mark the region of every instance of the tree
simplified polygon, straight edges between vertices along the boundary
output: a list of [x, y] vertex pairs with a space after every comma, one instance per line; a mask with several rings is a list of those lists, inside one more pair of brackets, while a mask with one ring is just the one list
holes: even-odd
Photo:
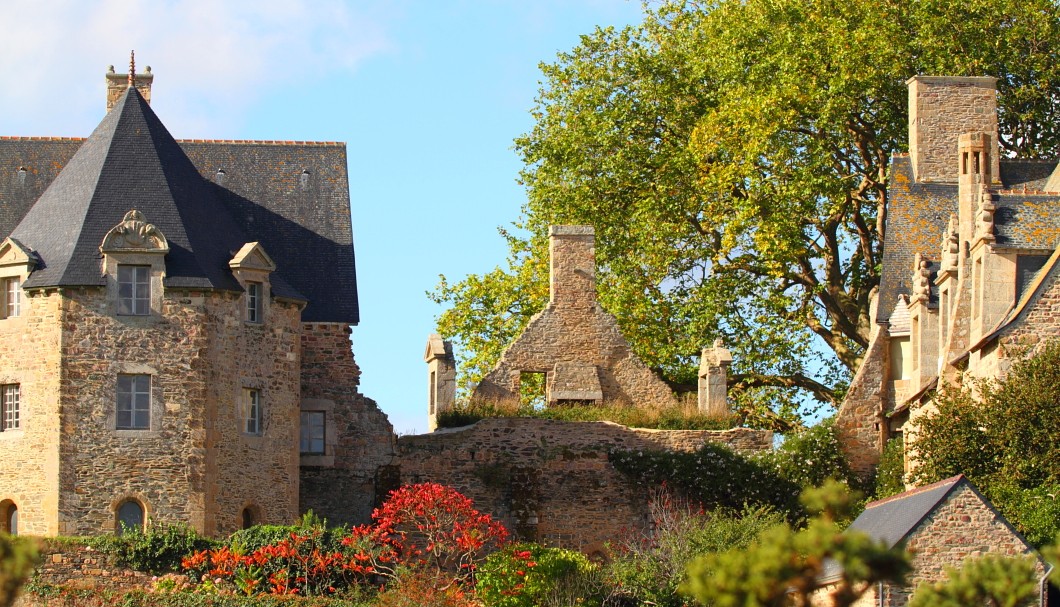
[[457, 341], [463, 358], [461, 385], [468, 386], [489, 370], [503, 348], [547, 301], [547, 225], [558, 223], [590, 224], [596, 227], [599, 299], [616, 317], [638, 355], [673, 381], [694, 381], [697, 352], [716, 337], [723, 337], [736, 355], [731, 391], [752, 421], [779, 426], [797, 420], [797, 407], [807, 394], [828, 405], [837, 403], [869, 340], [869, 299], [878, 282], [890, 157], [906, 142], [906, 78], [917, 73], [999, 76], [1001, 144], [1006, 152], [1031, 157], [1055, 154], [1060, 138], [1056, 119], [1060, 87], [1060, 10], [1052, 0], [936, 0], [909, 3], [898, 0], [719, 0], [712, 2], [671, 2], [647, 11], [644, 24], [619, 30], [599, 28], [551, 64], [542, 65], [544, 80], [533, 114], [537, 124], [515, 144], [526, 165], [520, 176], [529, 196], [517, 225], [526, 238], [505, 232], [511, 250], [507, 267], [452, 284], [444, 278], [431, 297], [453, 306], [439, 317], [438, 332]]
[[920, 419], [914, 441], [914, 479], [917, 484], [926, 484], [960, 473], [976, 484], [1031, 542], [1040, 545], [1052, 540], [1060, 530], [1060, 506], [1055, 497], [1060, 488], [1060, 446], [1056, 439], [1060, 432], [1060, 363], [1060, 342], [1050, 342], [1043, 345], [1034, 357], [1015, 362], [1004, 380], [979, 382], [976, 386], [977, 396], [969, 389], [955, 388], [936, 396], [937, 412]]
[[[803, 496], [805, 506], [820, 513], [803, 529], [797, 531], [786, 525], [779, 525], [763, 533], [756, 542], [745, 548], [707, 555], [691, 564], [683, 589], [703, 604], [725, 607], [781, 607], [787, 605], [811, 605], [811, 597], [830, 586], [831, 602], [838, 607], [851, 605], [877, 582], [889, 581], [900, 584], [910, 569], [908, 557], [901, 548], [889, 548], [859, 532], [841, 533], [835, 521], [850, 516], [855, 501], [841, 484], [831, 481], [823, 487], [807, 491]], [[824, 581], [825, 567], [830, 562], [837, 564], [832, 581]]]

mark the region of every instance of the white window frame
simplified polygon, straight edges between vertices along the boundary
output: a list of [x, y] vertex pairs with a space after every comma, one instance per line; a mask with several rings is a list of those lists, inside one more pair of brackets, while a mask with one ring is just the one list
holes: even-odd
[[151, 314], [151, 266], [147, 265], [119, 264], [117, 270], [118, 298], [118, 315], [142, 316]]
[[263, 323], [263, 302], [264, 286], [263, 282], [249, 281], [246, 284], [246, 300], [247, 304], [246, 313], [246, 320], [251, 323]]
[[244, 388], [243, 393], [243, 432], [249, 435], [260, 436], [263, 432], [263, 404], [261, 394], [261, 390], [256, 388]]
[[[326, 450], [326, 430], [327, 426], [326, 417], [326, 412], [319, 410], [305, 410], [300, 412], [300, 439], [299, 443], [301, 455], [324, 455]], [[319, 441], [320, 450], [313, 450], [313, 446]], [[312, 422], [313, 419], [319, 419], [319, 426], [315, 426]], [[319, 432], [314, 431], [319, 427]]]
[[[124, 374], [117, 375], [116, 388], [115, 415], [115, 429], [120, 430], [151, 430], [151, 375], [145, 374]], [[128, 415], [128, 421], [124, 426], [122, 422], [123, 413]], [[127, 403], [122, 403], [124, 397]], [[128, 385], [122, 385], [127, 381]]]
[[21, 277], [9, 277], [3, 279], [4, 300], [3, 313], [4, 318], [21, 316]]
[[0, 401], [2, 401], [2, 420], [0, 420], [0, 431], [7, 431], [20, 429], [20, 403], [21, 397], [19, 384], [5, 384], [0, 386]]

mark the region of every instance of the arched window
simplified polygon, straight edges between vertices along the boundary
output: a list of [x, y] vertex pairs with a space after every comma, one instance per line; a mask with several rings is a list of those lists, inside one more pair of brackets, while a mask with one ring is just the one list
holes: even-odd
[[122, 503], [119, 507], [117, 513], [117, 519], [116, 532], [119, 536], [126, 530], [142, 530], [144, 525], [144, 510], [142, 505], [136, 501], [129, 500]]
[[256, 517], [254, 512], [251, 507], [247, 507], [243, 509], [241, 516], [241, 529], [248, 529], [256, 524]]
[[18, 535], [18, 509], [14, 502], [10, 500], [5, 500], [0, 503], [0, 516], [2, 516], [2, 520], [0, 520], [0, 529], [11, 535]]

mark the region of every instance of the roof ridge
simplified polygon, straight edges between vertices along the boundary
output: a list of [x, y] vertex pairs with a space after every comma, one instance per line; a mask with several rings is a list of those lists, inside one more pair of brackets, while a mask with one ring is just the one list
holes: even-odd
[[177, 143], [213, 143], [236, 144], [286, 145], [302, 145], [325, 146], [343, 146], [346, 142], [332, 141], [311, 141], [289, 140], [264, 140], [242, 139], [205, 139], [194, 138], [190, 139], [176, 139]]
[[6, 136], [0, 135], [0, 140], [9, 141], [85, 141], [88, 137], [73, 137], [51, 136]]
[[922, 486], [879, 500], [871, 502], [865, 505], [865, 510], [875, 507], [925, 492], [940, 488], [947, 485], [955, 485], [966, 477], [962, 474], [956, 475], [931, 484]]
[[1029, 189], [998, 189], [995, 194], [1004, 195], [1039, 195], [1060, 196], [1060, 191], [1033, 190]]

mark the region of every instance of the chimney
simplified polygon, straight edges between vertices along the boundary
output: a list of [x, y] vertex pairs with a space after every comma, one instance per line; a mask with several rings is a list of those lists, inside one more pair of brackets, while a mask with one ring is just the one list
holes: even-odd
[[716, 339], [711, 348], [702, 348], [698, 387], [698, 412], [712, 416], [722, 417], [730, 414], [727, 398], [727, 371], [733, 360], [731, 354], [720, 339]]
[[134, 55], [131, 54], [129, 72], [122, 74], [116, 73], [113, 65], [109, 66], [105, 78], [107, 87], [106, 98], [106, 109], [108, 114], [121, 96], [129, 88], [131, 80], [136, 88], [149, 104], [151, 100], [151, 89], [153, 82], [153, 76], [150, 65], [146, 67], [144, 73], [137, 73], [135, 69]]
[[593, 226], [551, 226], [549, 231], [550, 243], [550, 305], [569, 308], [589, 308], [596, 304], [594, 230]]
[[996, 77], [915, 76], [907, 81], [909, 105], [909, 148], [914, 177], [917, 182], [936, 182], [957, 183], [959, 171], [958, 152], [958, 139], [960, 135], [971, 132], [988, 134], [993, 147], [989, 154], [988, 174], [996, 181], [999, 176], [998, 129], [996, 91]]

